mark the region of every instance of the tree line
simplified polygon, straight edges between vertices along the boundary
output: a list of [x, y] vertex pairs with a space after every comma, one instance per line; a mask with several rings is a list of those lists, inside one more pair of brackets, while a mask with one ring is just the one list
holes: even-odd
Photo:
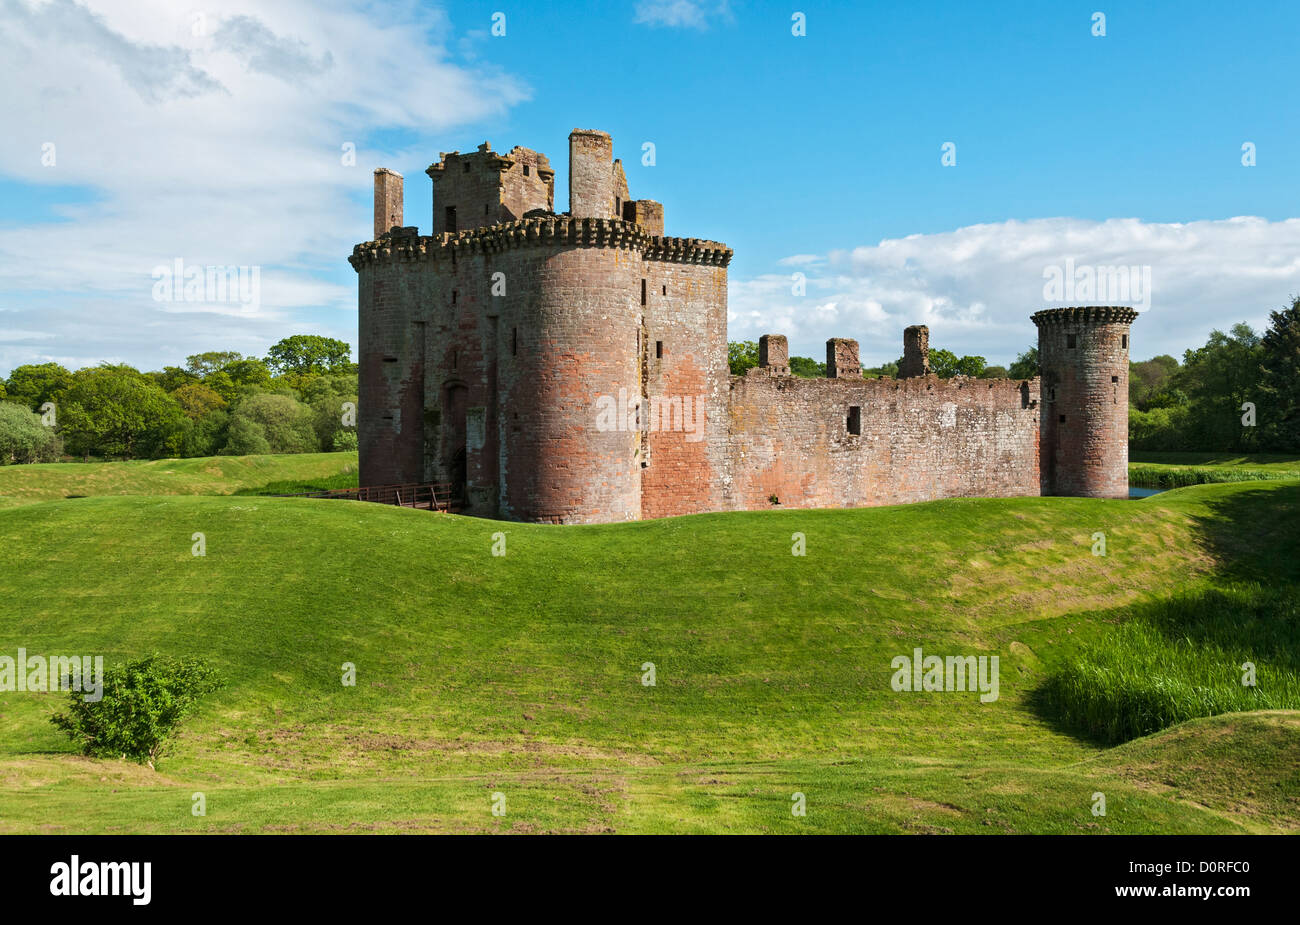
[[356, 449], [355, 412], [358, 373], [347, 342], [315, 335], [293, 335], [272, 346], [264, 358], [246, 357], [235, 351], [212, 351], [188, 356], [184, 365], [143, 372], [125, 364], [103, 364], [71, 371], [54, 362], [18, 366], [0, 384], [0, 464], [56, 461], [66, 455], [87, 460], [295, 453]]

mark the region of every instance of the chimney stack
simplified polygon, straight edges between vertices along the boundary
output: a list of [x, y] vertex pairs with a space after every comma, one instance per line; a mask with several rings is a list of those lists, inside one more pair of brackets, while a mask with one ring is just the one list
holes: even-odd
[[374, 239], [378, 240], [381, 235], [390, 231], [393, 226], [403, 226], [403, 176], [386, 168], [379, 168], [374, 171]]

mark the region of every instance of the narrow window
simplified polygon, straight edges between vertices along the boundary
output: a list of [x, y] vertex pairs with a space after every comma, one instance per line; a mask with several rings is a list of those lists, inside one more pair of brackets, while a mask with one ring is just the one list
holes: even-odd
[[1055, 401], [1056, 397], [1055, 390], [1056, 389], [1052, 388], [1049, 393], [1049, 401]]
[[523, 175], [527, 178], [530, 174], [530, 166], [524, 163], [523, 168]]
[[458, 290], [452, 290], [451, 297], [452, 295], [451, 301], [453, 306], [457, 304], [458, 298]]
[[465, 161], [463, 164], [463, 172], [467, 173], [471, 170], [471, 165], [469, 161]]
[[397, 362], [397, 357], [393, 356], [385, 356], [382, 361], [388, 363], [393, 363]]
[[1065, 423], [1067, 417], [1063, 414], [1059, 416], [1058, 422], [1061, 423]]
[[1128, 338], [1127, 334], [1122, 334], [1122, 348], [1127, 350], [1128, 346]]
[[1077, 335], [1073, 334], [1067, 334], [1067, 348], [1073, 349], [1076, 348], [1077, 342]]
[[445, 231], [453, 233], [457, 231], [457, 222], [456, 207], [448, 205], [445, 209]]
[[622, 207], [621, 200], [618, 196], [615, 199], [615, 213], [616, 217], [622, 217]]
[[458, 369], [458, 348], [453, 348], [451, 354], [451, 365], [453, 370]]
[[643, 306], [647, 304], [647, 286], [646, 279], [641, 279], [641, 305]]
[[512, 328], [512, 347], [511, 349], [512, 355], [517, 355], [517, 328]]
[[854, 435], [861, 435], [861, 423], [860, 406], [850, 406], [847, 421], [847, 433]]
[[656, 358], [662, 359], [663, 355], [663, 341], [656, 341]]
[[662, 295], [666, 296], [666, 283], [662, 288]]
[[489, 213], [489, 205], [485, 202], [484, 209], [484, 214], [485, 218], [488, 217]]

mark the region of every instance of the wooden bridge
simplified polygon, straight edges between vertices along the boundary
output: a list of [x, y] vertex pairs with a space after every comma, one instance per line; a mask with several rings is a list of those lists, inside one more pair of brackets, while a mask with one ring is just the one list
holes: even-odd
[[462, 509], [462, 498], [451, 483], [406, 483], [404, 484], [373, 486], [294, 493], [268, 495], [274, 497], [295, 497], [352, 500], [379, 503], [425, 510], [454, 513]]

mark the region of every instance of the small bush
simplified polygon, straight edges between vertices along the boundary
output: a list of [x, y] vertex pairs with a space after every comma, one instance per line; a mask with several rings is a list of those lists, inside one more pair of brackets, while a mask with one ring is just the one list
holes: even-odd
[[66, 733], [88, 756], [129, 758], [152, 765], [168, 735], [201, 696], [220, 687], [217, 671], [198, 658], [173, 659], [155, 654], [113, 667], [104, 672], [102, 700], [86, 703], [81, 691], [69, 691], [69, 712], [53, 715], [51, 722]]

